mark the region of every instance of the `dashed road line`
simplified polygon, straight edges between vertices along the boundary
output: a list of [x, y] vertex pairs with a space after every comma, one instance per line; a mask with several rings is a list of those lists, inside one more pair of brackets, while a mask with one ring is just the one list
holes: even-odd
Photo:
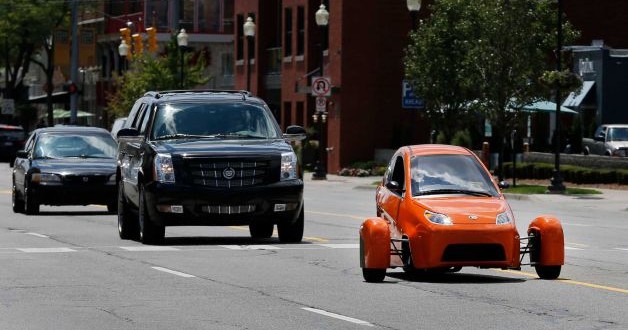
[[180, 249], [174, 247], [166, 246], [121, 246], [120, 248], [127, 251], [135, 252], [156, 251], [180, 251]]
[[32, 232], [29, 232], [25, 233], [25, 234], [34, 236], [42, 238], [49, 238], [49, 236], [37, 233]]
[[28, 253], [59, 253], [72, 252], [76, 252], [76, 250], [64, 247], [57, 247], [55, 248], [17, 248], [17, 250]]
[[366, 321], [334, 313], [319, 309], [306, 307], [302, 307], [301, 309], [321, 315], [330, 317], [336, 319], [341, 320], [352, 323], [366, 326], [373, 327], [374, 325]]
[[173, 270], [167, 268], [159, 267], [155, 267], [157, 266], [151, 268], [153, 268], [153, 269], [167, 273], [175, 275], [186, 278], [195, 278], [196, 276], [189, 274]]

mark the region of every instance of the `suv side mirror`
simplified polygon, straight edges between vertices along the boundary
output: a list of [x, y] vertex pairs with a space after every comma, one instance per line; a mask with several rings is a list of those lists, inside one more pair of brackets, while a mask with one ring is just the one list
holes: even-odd
[[137, 136], [139, 135], [139, 131], [137, 129], [133, 128], [123, 128], [118, 131], [116, 135], [116, 138], [125, 137], [130, 137]]
[[306, 132], [304, 128], [300, 126], [296, 125], [292, 125], [287, 127], [286, 132], [283, 136], [285, 140], [292, 141], [300, 141], [306, 138]]
[[16, 153], [16, 157], [19, 158], [28, 158], [28, 152], [25, 150], [18, 150]]

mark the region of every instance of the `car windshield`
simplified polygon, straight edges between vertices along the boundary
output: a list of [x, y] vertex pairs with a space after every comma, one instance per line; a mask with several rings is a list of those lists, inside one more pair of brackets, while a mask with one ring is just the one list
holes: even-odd
[[413, 196], [420, 196], [442, 194], [466, 194], [476, 196], [497, 196], [499, 195], [489, 176], [478, 161], [473, 156], [467, 155], [451, 155], [444, 154], [440, 155], [416, 156], [411, 159], [411, 187]]
[[38, 139], [35, 146], [34, 158], [52, 158], [56, 159], [61, 158], [115, 158], [117, 151], [117, 144], [110, 134], [80, 134], [63, 132], [65, 133], [44, 133]]
[[238, 103], [213, 103], [209, 104], [195, 103], [178, 103], [174, 104], [165, 104], [158, 107], [153, 126], [152, 139], [193, 138], [240, 139], [258, 139], [277, 138], [281, 137], [277, 126], [263, 107]]
[[609, 128], [608, 135], [608, 140], [611, 141], [628, 141], [628, 127], [611, 127], [613, 128]]

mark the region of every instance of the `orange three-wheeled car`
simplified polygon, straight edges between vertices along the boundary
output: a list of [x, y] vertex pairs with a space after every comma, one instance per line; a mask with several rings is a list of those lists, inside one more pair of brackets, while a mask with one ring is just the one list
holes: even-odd
[[360, 260], [364, 279], [368, 282], [380, 282], [384, 280], [387, 268], [402, 267], [407, 271], [444, 272], [455, 272], [466, 266], [485, 268], [520, 269], [525, 254], [529, 255], [529, 265], [534, 266], [539, 277], [543, 279], [554, 279], [559, 276], [564, 260], [564, 240], [562, 226], [557, 218], [547, 215], [538, 216], [530, 223], [526, 237], [520, 237], [509, 205], [487, 169], [474, 153], [462, 147], [430, 144], [401, 147], [394, 155], [382, 180], [376, 191], [377, 216], [365, 220], [360, 229]]

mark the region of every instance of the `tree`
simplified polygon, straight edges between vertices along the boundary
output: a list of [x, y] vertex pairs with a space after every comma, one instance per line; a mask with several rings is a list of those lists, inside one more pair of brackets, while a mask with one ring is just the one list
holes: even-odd
[[[52, 67], [51, 63], [53, 46], [51, 32], [57, 27], [67, 21], [68, 6], [66, 1], [24, 0], [0, 0], [0, 36], [1, 40], [0, 45], [0, 56], [2, 56], [7, 77], [6, 95], [14, 100], [19, 109], [28, 101], [27, 87], [24, 83], [24, 78], [29, 71], [31, 62], [41, 66], [44, 71], [52, 76]], [[34, 57], [42, 48], [50, 59], [46, 65]], [[50, 109], [49, 117], [52, 113], [52, 109]], [[49, 88], [51, 94], [53, 89]]]
[[[173, 36], [167, 46], [165, 53], [157, 56], [146, 54], [134, 57], [130, 64], [130, 69], [115, 78], [114, 83], [115, 91], [108, 96], [108, 104], [109, 112], [115, 117], [122, 117], [127, 116], [136, 100], [148, 91], [169, 90], [180, 89], [180, 72], [181, 68], [180, 59], [181, 54], [176, 43], [176, 37]], [[210, 78], [205, 71], [205, 56], [201, 56], [205, 49], [198, 53], [190, 52], [183, 53], [185, 73], [184, 88], [188, 88], [206, 84]]]
[[[556, 9], [554, 0], [438, 0], [432, 7], [432, 16], [421, 24], [417, 32], [413, 33], [405, 61], [407, 79], [411, 81], [416, 93], [426, 98], [426, 103], [431, 105], [430, 110], [446, 120], [434, 121], [447, 126], [465, 121], [452, 119], [467, 115], [470, 109], [481, 113], [491, 122], [500, 153], [500, 169], [503, 162], [504, 137], [515, 127], [523, 106], [549, 96], [538, 80], [550, 67], [556, 41]], [[565, 43], [573, 41], [578, 34], [564, 19]]]

